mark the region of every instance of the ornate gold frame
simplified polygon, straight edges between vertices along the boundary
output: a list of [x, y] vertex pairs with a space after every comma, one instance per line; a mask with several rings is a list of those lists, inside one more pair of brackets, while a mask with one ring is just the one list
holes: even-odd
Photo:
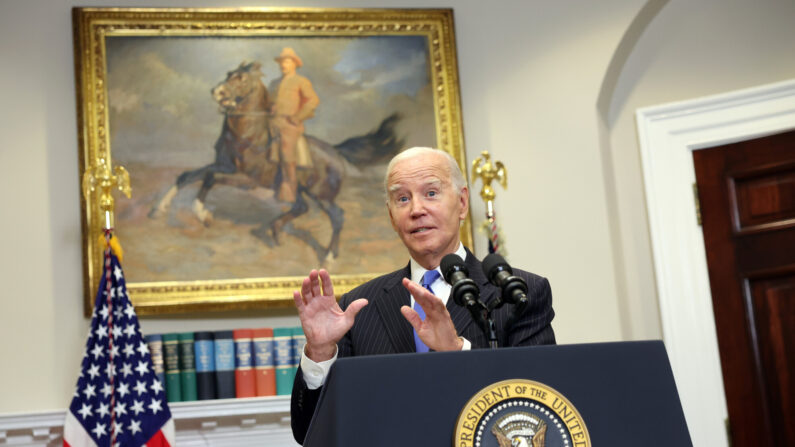
[[[73, 15], [78, 115], [78, 140], [81, 175], [104, 160], [111, 160], [108, 106], [105, 38], [109, 36], [354, 36], [383, 35], [423, 35], [428, 39], [438, 146], [455, 156], [464, 174], [468, 171], [465, 158], [452, 9], [326, 9], [304, 8], [212, 9], [168, 9], [74, 8]], [[230, 280], [128, 283], [128, 290], [139, 315], [166, 313], [242, 309], [288, 306], [292, 304], [292, 291], [300, 287], [301, 277], [273, 277], [244, 280]], [[105, 219], [96, 200], [81, 198], [83, 231], [85, 311], [89, 316], [102, 268], [102, 256], [98, 238]], [[342, 294], [376, 275], [334, 275], [335, 290]], [[461, 230], [463, 244], [472, 247], [472, 220], [467, 218]]]

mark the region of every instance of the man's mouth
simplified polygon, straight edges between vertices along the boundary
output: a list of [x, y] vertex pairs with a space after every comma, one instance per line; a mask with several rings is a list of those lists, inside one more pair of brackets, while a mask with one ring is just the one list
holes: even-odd
[[412, 235], [413, 234], [423, 233], [432, 229], [431, 227], [420, 227], [411, 231]]

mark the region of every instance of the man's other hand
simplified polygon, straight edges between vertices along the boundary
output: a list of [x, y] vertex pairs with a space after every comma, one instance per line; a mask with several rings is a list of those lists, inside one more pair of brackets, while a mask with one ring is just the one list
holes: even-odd
[[419, 337], [432, 351], [448, 351], [461, 350], [463, 346], [463, 340], [459, 338], [449, 313], [443, 302], [429, 291], [416, 283], [404, 277], [403, 284], [408, 290], [425, 312], [426, 316], [424, 322], [416, 311], [408, 306], [401, 307], [401, 312], [416, 331]]

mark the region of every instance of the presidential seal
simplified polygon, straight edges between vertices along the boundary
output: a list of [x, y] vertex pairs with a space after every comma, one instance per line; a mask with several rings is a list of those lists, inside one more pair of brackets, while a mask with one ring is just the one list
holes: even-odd
[[453, 447], [590, 447], [591, 443], [587, 428], [579, 413], [565, 397], [554, 389], [538, 382], [520, 379], [513, 379], [492, 384], [476, 393], [464, 407], [458, 418], [453, 443]]

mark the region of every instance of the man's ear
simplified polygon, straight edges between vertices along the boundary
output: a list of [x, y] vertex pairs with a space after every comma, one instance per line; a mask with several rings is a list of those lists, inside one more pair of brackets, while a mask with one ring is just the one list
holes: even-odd
[[463, 221], [466, 217], [468, 212], [469, 198], [468, 188], [469, 187], [465, 186], [461, 189], [459, 198], [460, 202], [461, 210], [459, 214], [459, 219]]

